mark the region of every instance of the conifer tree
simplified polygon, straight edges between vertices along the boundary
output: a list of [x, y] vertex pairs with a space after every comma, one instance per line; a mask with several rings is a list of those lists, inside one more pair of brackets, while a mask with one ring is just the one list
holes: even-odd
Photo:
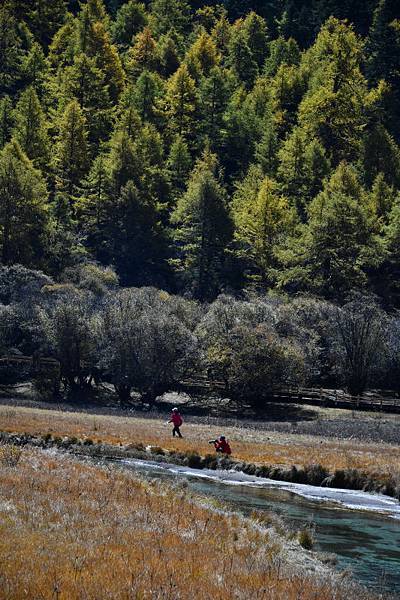
[[281, 36], [276, 39], [271, 41], [269, 44], [269, 54], [266, 59], [264, 66], [264, 71], [265, 75], [273, 77], [275, 76], [279, 68], [283, 64], [290, 66], [298, 66], [300, 62], [300, 49], [296, 41], [292, 37], [287, 40]]
[[267, 177], [261, 183], [256, 195], [243, 196], [238, 193], [233, 204], [233, 216], [235, 228], [234, 238], [236, 243], [236, 253], [246, 266], [246, 270], [250, 279], [265, 286], [271, 285], [274, 279], [274, 271], [279, 267], [275, 249], [293, 231], [296, 219], [294, 210], [289, 207], [287, 199], [279, 193], [279, 187], [275, 181]]
[[73, 99], [76, 99], [86, 119], [88, 132], [88, 139], [93, 155], [97, 150], [100, 142], [105, 141], [109, 136], [113, 120], [113, 112], [112, 105], [109, 93], [109, 87], [105, 80], [104, 72], [96, 66], [96, 61], [85, 54], [80, 54], [75, 57], [73, 65], [65, 68], [61, 90], [62, 101], [60, 106], [64, 106]]
[[48, 71], [49, 69], [47, 61], [42, 48], [36, 41], [32, 46], [27, 54], [23, 59], [21, 68], [25, 85], [32, 85], [40, 97], [42, 97], [48, 76]]
[[176, 30], [181, 35], [186, 34], [188, 31], [190, 23], [190, 4], [185, 0], [153, 0], [151, 4], [151, 29], [159, 36], [167, 33], [172, 29]]
[[177, 134], [185, 136], [187, 140], [194, 141], [197, 127], [196, 119], [198, 108], [198, 96], [195, 82], [189, 73], [186, 65], [182, 64], [173, 76], [168, 80], [166, 91], [166, 116], [169, 120], [169, 128], [173, 135]]
[[167, 168], [169, 173], [169, 177], [172, 184], [172, 192], [175, 197], [182, 194], [191, 169], [192, 162], [188, 146], [183, 137], [178, 135], [172, 143], [167, 161]]
[[89, 163], [86, 120], [77, 100], [72, 100], [66, 107], [60, 122], [58, 140], [56, 148], [55, 164], [57, 179], [57, 188], [59, 192], [66, 195], [69, 203], [72, 204], [76, 196], [80, 191], [82, 181], [88, 171]]
[[167, 78], [176, 72], [180, 65], [180, 55], [178, 45], [176, 38], [177, 36], [172, 35], [173, 32], [169, 32], [169, 34], [165, 35], [160, 38], [158, 46], [159, 52], [160, 73]]
[[10, 139], [14, 121], [12, 102], [9, 96], [5, 96], [0, 99], [0, 151]]
[[22, 46], [22, 41], [18, 29], [18, 24], [11, 10], [12, 6], [9, 2], [3, 2], [0, 9], [0, 94], [15, 92], [21, 76], [22, 64], [24, 53]]
[[208, 139], [212, 149], [216, 151], [221, 148], [223, 139], [224, 121], [224, 114], [227, 108], [230, 97], [234, 88], [234, 83], [230, 72], [216, 65], [210, 72], [208, 77], [202, 79], [199, 90], [202, 119], [202, 132]]
[[140, 32], [145, 26], [148, 20], [144, 4], [135, 0], [130, 0], [121, 6], [118, 11], [114, 22], [112, 26], [112, 33], [114, 42], [120, 46], [124, 50], [128, 49], [132, 42], [134, 36]]
[[215, 156], [206, 151], [192, 173], [186, 193], [180, 198], [172, 218], [173, 222], [176, 226], [175, 233], [175, 238], [181, 250], [177, 259], [178, 271], [195, 298], [201, 300], [212, 299], [217, 293], [221, 284], [221, 277], [224, 265], [224, 253], [231, 235], [231, 224], [227, 208], [226, 194], [217, 176], [217, 164]]
[[249, 46], [246, 33], [242, 27], [236, 27], [233, 30], [229, 43], [229, 53], [227, 61], [228, 66], [232, 68], [238, 79], [244, 83], [248, 89], [253, 85], [258, 73], [258, 65]]
[[45, 247], [45, 236], [48, 218], [47, 213], [47, 191], [45, 182], [40, 172], [34, 168], [32, 163], [23, 152], [18, 143], [14, 140], [7, 144], [0, 153], [0, 254], [1, 262], [6, 265], [16, 263], [20, 263], [31, 268], [42, 267]]
[[387, 183], [383, 174], [384, 173], [379, 173], [374, 180], [370, 195], [370, 203], [374, 215], [379, 219], [380, 223], [386, 224], [388, 223], [389, 215], [395, 202], [396, 196], [396, 192], [394, 188]]
[[367, 270], [382, 261], [382, 252], [376, 237], [374, 237], [372, 216], [367, 197], [353, 168], [342, 162], [326, 184], [322, 192], [314, 199], [309, 208], [309, 220], [303, 231], [301, 239], [294, 239], [288, 249], [285, 257], [290, 268], [286, 272], [280, 273], [280, 283], [290, 289], [308, 289], [325, 297], [336, 300], [344, 299], [351, 289], [360, 289], [367, 284]]
[[33, 162], [35, 166], [44, 168], [48, 165], [50, 153], [49, 139], [48, 137], [46, 119], [36, 92], [34, 88], [30, 85], [21, 95], [14, 112], [14, 124], [13, 134], [23, 150]]
[[159, 102], [164, 90], [164, 82], [157, 74], [146, 70], [144, 70], [138, 78], [133, 89], [133, 103], [138, 113], [143, 121], [148, 121], [155, 122], [160, 117]]
[[134, 46], [128, 51], [127, 60], [127, 70], [134, 80], [145, 70], [152, 71], [156, 70], [159, 64], [158, 48], [155, 40], [149, 27], [146, 27], [136, 36]]
[[247, 38], [247, 42], [253, 57], [260, 70], [263, 66], [268, 52], [268, 34], [267, 25], [264, 19], [253, 11], [251, 11], [244, 20], [242, 26], [245, 32]]
[[197, 81], [202, 76], [209, 76], [211, 69], [220, 63], [221, 57], [216, 46], [210, 35], [202, 31], [186, 54], [185, 62], [187, 64], [190, 75]]

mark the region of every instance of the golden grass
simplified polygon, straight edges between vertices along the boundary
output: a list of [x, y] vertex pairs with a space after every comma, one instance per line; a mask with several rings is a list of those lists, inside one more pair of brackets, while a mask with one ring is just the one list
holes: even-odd
[[250, 520], [212, 510], [196, 501], [181, 490], [173, 490], [169, 486], [142, 482], [135, 475], [113, 468], [105, 468], [80, 462], [76, 459], [35, 450], [24, 449], [19, 463], [14, 468], [0, 463], [0, 593], [2, 600], [39, 599], [43, 600], [164, 599], [236, 599], [263, 598], [273, 600], [344, 600], [370, 598], [368, 594], [356, 593], [350, 584], [342, 582], [321, 570], [308, 576], [301, 561], [296, 565], [286, 561], [284, 545], [289, 543], [270, 530], [262, 529]]
[[330, 471], [337, 469], [360, 469], [373, 476], [384, 479], [389, 475], [400, 477], [400, 447], [391, 444], [364, 443], [353, 440], [322, 439], [318, 437], [246, 429], [238, 426], [218, 428], [214, 426], [185, 423], [182, 428], [184, 439], [174, 439], [171, 435], [171, 426], [158, 419], [150, 419], [93, 415], [16, 407], [0, 406], [0, 430], [12, 432], [44, 435], [48, 432], [54, 436], [75, 436], [79, 438], [89, 438], [115, 444], [141, 443], [178, 451], [196, 451], [203, 456], [213, 451], [207, 441], [218, 436], [222, 432], [230, 439], [234, 459], [268, 465], [293, 466], [304, 466], [312, 464], [320, 464]]

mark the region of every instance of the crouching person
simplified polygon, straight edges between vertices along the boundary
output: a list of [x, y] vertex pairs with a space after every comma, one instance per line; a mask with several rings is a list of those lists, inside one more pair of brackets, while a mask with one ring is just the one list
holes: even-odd
[[172, 410], [171, 417], [168, 423], [173, 423], [173, 427], [172, 434], [174, 438], [176, 434], [181, 438], [182, 438], [182, 436], [180, 430], [180, 426], [182, 425], [183, 421], [183, 420], [178, 410], [178, 408], [173, 408]]
[[215, 448], [217, 453], [222, 453], [227, 455], [231, 455], [231, 449], [229, 444], [225, 437], [226, 436], [221, 435], [217, 440], [212, 440], [208, 443], [213, 444]]

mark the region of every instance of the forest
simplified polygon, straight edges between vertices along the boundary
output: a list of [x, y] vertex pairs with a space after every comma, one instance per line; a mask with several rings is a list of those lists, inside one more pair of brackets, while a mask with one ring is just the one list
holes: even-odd
[[103, 378], [113, 383], [122, 402], [135, 390], [151, 401], [194, 370], [224, 385], [232, 397], [258, 398], [283, 382], [341, 385], [358, 395], [371, 384], [395, 388], [400, 356], [398, 344], [400, 293], [400, 18], [396, 1], [274, 0], [267, 1], [105, 0], [4, 0], [0, 7], [0, 240], [1, 350], [53, 356], [60, 360], [62, 380], [71, 387], [90, 387]]

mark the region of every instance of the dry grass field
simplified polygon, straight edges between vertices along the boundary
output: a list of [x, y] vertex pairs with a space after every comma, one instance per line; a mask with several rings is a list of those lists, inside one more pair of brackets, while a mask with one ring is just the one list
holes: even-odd
[[271, 465], [290, 466], [295, 465], [300, 467], [312, 464], [320, 464], [331, 472], [337, 469], [359, 469], [379, 479], [389, 475], [400, 478], [400, 447], [394, 444], [370, 443], [353, 440], [324, 439], [317, 436], [290, 434], [271, 431], [243, 428], [239, 426], [218, 428], [210, 425], [185, 423], [182, 428], [184, 439], [171, 438], [171, 426], [159, 419], [123, 417], [62, 412], [21, 407], [0, 406], [0, 430], [10, 432], [61, 436], [73, 436], [116, 444], [134, 444], [155, 445], [168, 450], [195, 451], [204, 456], [212, 451], [207, 441], [223, 433], [230, 439], [234, 459], [248, 462]]
[[[312, 559], [295, 542], [279, 535], [270, 527], [264, 528], [254, 521], [214, 509], [181, 488], [173, 490], [170, 486], [141, 481], [136, 476], [113, 467], [96, 466], [65, 455], [25, 448], [18, 459], [19, 448], [0, 446], [0, 595], [3, 600], [38, 599], [42, 600], [165, 599], [203, 599], [334, 600], [369, 600], [371, 595], [356, 590], [351, 583], [332, 575], [317, 562], [310, 571]], [[78, 429], [83, 433], [90, 433], [90, 424], [72, 416], [64, 421], [48, 416], [52, 427]], [[121, 423], [120, 436], [129, 436], [128, 424]], [[109, 435], [116, 438], [117, 423], [113, 423]], [[100, 432], [105, 433], [106, 422], [100, 421]], [[31, 420], [31, 424], [40, 427], [43, 422]], [[293, 561], [293, 548], [299, 557]]]

